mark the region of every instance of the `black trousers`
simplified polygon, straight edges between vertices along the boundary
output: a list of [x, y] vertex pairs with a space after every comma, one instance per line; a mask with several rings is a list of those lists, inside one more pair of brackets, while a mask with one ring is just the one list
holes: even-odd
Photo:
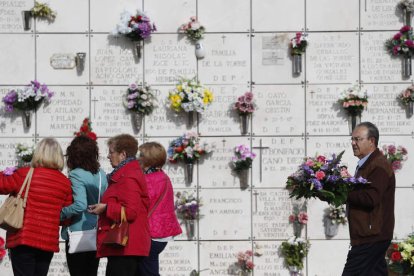
[[159, 271], [159, 255], [165, 248], [167, 244], [167, 242], [159, 242], [151, 240], [151, 246], [150, 253], [148, 257], [143, 257], [143, 259], [139, 266], [138, 270], [138, 274], [135, 275], [137, 276], [141, 275], [150, 276], [160, 276]]
[[106, 270], [106, 276], [129, 276], [133, 275], [146, 276], [145, 274], [138, 274], [138, 267], [143, 257], [141, 256], [108, 256], [108, 260]]
[[54, 254], [54, 252], [45, 251], [35, 248], [28, 246], [22, 245], [10, 249], [10, 255], [14, 276], [47, 276], [50, 264]]
[[66, 250], [66, 258], [69, 271], [71, 276], [96, 276], [98, 271], [99, 262], [99, 258], [96, 258], [96, 251], [76, 253], [70, 254], [68, 252], [69, 247], [68, 245], [68, 241], [66, 241], [65, 252]]
[[347, 261], [344, 268], [342, 276], [352, 276], [356, 275], [361, 276], [384, 276], [388, 275], [387, 267], [385, 259], [385, 255], [388, 248], [390, 244], [390, 241], [384, 241], [380, 242], [358, 245], [360, 246], [353, 246], [349, 252], [348, 251]]

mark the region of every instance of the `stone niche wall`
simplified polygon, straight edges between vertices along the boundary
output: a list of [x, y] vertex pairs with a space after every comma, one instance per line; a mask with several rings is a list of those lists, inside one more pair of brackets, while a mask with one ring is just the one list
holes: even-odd
[[[395, 238], [403, 238], [413, 230], [413, 178], [410, 169], [414, 166], [413, 119], [406, 118], [405, 111], [395, 100], [397, 94], [412, 83], [413, 78], [403, 79], [401, 75], [401, 60], [389, 57], [382, 44], [403, 25], [401, 14], [395, 10], [397, 1], [355, 0], [225, 0], [95, 0], [47, 1], [58, 14], [53, 24], [35, 19], [30, 30], [23, 31], [21, 11], [30, 9], [35, 3], [30, 0], [0, 0], [0, 97], [4, 96], [11, 88], [20, 87], [35, 79], [50, 86], [56, 93], [50, 105], [42, 105], [35, 115], [32, 127], [24, 131], [20, 114], [0, 112], [0, 169], [16, 164], [15, 145], [20, 142], [34, 143], [47, 136], [56, 137], [65, 149], [85, 117], [90, 117], [100, 145], [102, 166], [107, 172], [111, 171], [106, 155], [106, 139], [120, 133], [132, 133], [141, 142], [155, 140], [165, 145], [188, 129], [185, 115], [175, 115], [167, 106], [168, 91], [173, 88], [179, 76], [196, 77], [214, 91], [215, 101], [205, 114], [201, 115], [192, 130], [199, 132], [204, 140], [216, 145], [215, 151], [195, 167], [193, 184], [185, 184], [183, 165], [165, 165], [176, 191], [194, 191], [203, 202], [202, 217], [196, 225], [194, 240], [188, 240], [185, 232], [170, 243], [161, 257], [161, 275], [189, 275], [192, 270], [200, 270], [202, 275], [227, 275], [238, 251], [260, 248], [263, 255], [254, 257], [254, 275], [289, 275], [278, 250], [280, 243], [294, 233], [287, 220], [293, 204], [284, 188], [286, 177], [294, 172], [304, 155], [327, 154], [346, 150], [343, 160], [353, 172], [357, 161], [351, 150], [347, 118], [336, 104], [339, 93], [358, 82], [369, 95], [369, 107], [361, 117], [378, 125], [381, 135], [380, 144], [405, 145], [410, 156], [397, 176]], [[303, 236], [311, 240], [311, 248], [305, 263], [304, 275], [340, 275], [345, 261], [349, 242], [347, 227], [341, 225], [338, 235], [329, 240], [324, 237], [323, 214], [328, 205], [312, 199], [308, 204], [309, 222]], [[138, 8], [146, 11], [158, 29], [144, 46], [142, 59], [137, 60], [133, 53], [133, 44], [127, 40], [109, 36], [123, 9], [133, 11]], [[122, 104], [127, 85], [134, 81], [145, 82], [156, 88], [159, 106], [152, 115], [146, 117], [141, 131], [133, 132], [130, 115]], [[249, 174], [249, 187], [241, 190], [238, 178], [232, 173], [229, 164], [233, 147], [241, 143], [250, 144], [258, 155]], [[238, 118], [230, 107], [239, 95], [250, 90], [254, 93], [258, 107], [247, 136], [241, 136]], [[194, 46], [178, 33], [179, 26], [196, 14], [207, 30], [203, 43], [206, 50], [205, 59], [197, 60], [194, 54]], [[303, 72], [298, 76], [292, 75], [292, 62], [288, 49], [289, 40], [298, 31], [308, 31], [309, 46], [304, 57]], [[72, 54], [86, 52], [85, 70], [51, 68], [50, 59], [56, 53]], [[54, 256], [48, 275], [68, 275], [62, 241], [60, 252]], [[0, 275], [13, 275], [8, 257], [0, 265]], [[100, 275], [104, 275], [105, 260], [102, 259]]]

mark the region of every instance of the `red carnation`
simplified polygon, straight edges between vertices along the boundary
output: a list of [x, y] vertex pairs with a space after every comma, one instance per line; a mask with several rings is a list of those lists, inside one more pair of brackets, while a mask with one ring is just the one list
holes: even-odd
[[175, 149], [175, 152], [180, 153], [184, 150], [183, 146], [178, 146], [180, 147], [175, 147], [174, 151]]
[[402, 258], [401, 253], [398, 251], [396, 251], [392, 253], [391, 256], [391, 260], [395, 262], [399, 262]]
[[88, 137], [95, 141], [97, 140], [97, 135], [93, 132], [88, 132], [87, 135]]
[[397, 243], [393, 243], [392, 246], [393, 244], [393, 249], [396, 250], [398, 250], [399, 246]]

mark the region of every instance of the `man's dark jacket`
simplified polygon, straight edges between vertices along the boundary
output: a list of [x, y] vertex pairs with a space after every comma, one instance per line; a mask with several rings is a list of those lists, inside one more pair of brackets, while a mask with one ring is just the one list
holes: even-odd
[[392, 240], [394, 227], [394, 212], [395, 190], [395, 175], [390, 164], [380, 151], [376, 149], [362, 166], [358, 170], [356, 177], [361, 176], [368, 180], [369, 183], [360, 185], [354, 190], [349, 193], [347, 201], [348, 205], [348, 214], [350, 237], [352, 246], [388, 240]]

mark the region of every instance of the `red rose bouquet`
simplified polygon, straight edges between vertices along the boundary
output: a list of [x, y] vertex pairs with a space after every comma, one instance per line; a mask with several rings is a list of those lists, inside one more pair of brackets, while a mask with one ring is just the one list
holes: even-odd
[[88, 117], [83, 120], [82, 126], [80, 127], [80, 131], [74, 133], [75, 137], [76, 136], [84, 135], [96, 141], [97, 140], [97, 136], [93, 131], [92, 133], [91, 123]]
[[413, 275], [414, 271], [414, 235], [410, 235], [406, 240], [399, 242], [392, 242], [387, 252], [386, 258], [388, 266], [390, 270], [400, 274], [398, 275]]

